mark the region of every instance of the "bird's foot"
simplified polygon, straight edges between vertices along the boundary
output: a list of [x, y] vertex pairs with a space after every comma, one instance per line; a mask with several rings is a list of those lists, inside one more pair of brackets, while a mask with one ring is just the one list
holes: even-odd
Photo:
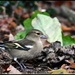
[[21, 63], [16, 59], [18, 58], [14, 58], [14, 60], [20, 67], [23, 72], [25, 69], [22, 63]]
[[22, 65], [24, 69], [26, 69], [26, 65], [25, 67], [24, 63], [21, 63], [21, 65]]

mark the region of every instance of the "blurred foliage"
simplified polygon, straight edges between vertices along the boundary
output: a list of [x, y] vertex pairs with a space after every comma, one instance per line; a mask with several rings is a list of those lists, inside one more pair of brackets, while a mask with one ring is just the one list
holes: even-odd
[[[32, 29], [33, 29], [32, 25], [31, 24], [32, 20], [38, 15], [36, 14], [40, 14], [40, 13], [48, 16], [49, 14], [46, 12], [41, 12], [37, 10], [33, 13], [35, 14], [32, 14], [30, 18], [26, 19], [23, 23], [24, 24], [25, 32], [21, 32], [17, 33], [17, 35], [15, 37], [16, 41], [17, 40], [24, 38], [28, 32]], [[75, 43], [75, 39], [73, 39], [70, 35], [64, 36], [62, 33], [62, 37], [61, 35], [63, 41], [63, 45], [70, 45]]]
[[20, 31], [22, 32], [18, 32], [15, 37], [16, 41], [17, 40], [23, 39], [26, 35], [26, 32], [22, 31], [24, 32]]
[[47, 12], [53, 17], [57, 15], [58, 14], [56, 10], [52, 8], [51, 8], [47, 9], [46, 13]]
[[[21, 6], [24, 7], [26, 9], [29, 8], [34, 11], [34, 14], [32, 14], [31, 17], [25, 20], [24, 20], [23, 24], [24, 24], [24, 27], [26, 31], [25, 32], [19, 32], [19, 33], [17, 33], [17, 35], [15, 36], [15, 39], [19, 40], [20, 39], [24, 38], [26, 35], [33, 27], [32, 27], [31, 23], [33, 19], [37, 16], [37, 14], [44, 14], [44, 15], [51, 16], [51, 15], [57, 14], [57, 12], [54, 9], [51, 8], [46, 11], [46, 12], [40, 12], [40, 11], [36, 10], [37, 7], [36, 8], [34, 2], [28, 2], [27, 0], [25, 3], [24, 1], [19, 1], [17, 8], [18, 6]], [[6, 12], [8, 15], [11, 15], [12, 12], [11, 5], [15, 5], [16, 2], [15, 1], [0, 1], [0, 6], [5, 6], [7, 8]], [[72, 38], [70, 35], [67, 35], [67, 36], [62, 35], [63, 45], [70, 45], [75, 43], [75, 39]], [[2, 12], [4, 10], [0, 9], [0, 12]], [[11, 11], [9, 12], [9, 10]], [[31, 8], [30, 8], [31, 7]], [[33, 7], [33, 8], [32, 7]], [[31, 8], [32, 8], [32, 9]], [[34, 10], [35, 10], [35, 11]]]
[[62, 33], [61, 26], [61, 25], [59, 21], [56, 17], [52, 18], [51, 17], [46, 15], [38, 14], [32, 21], [32, 27], [33, 25], [34, 29], [37, 29], [43, 32], [43, 34], [47, 35], [48, 36], [48, 40], [47, 38], [48, 42], [50, 42], [51, 43], [56, 41], [60, 41], [62, 46], [63, 42], [62, 44], [62, 35], [61, 31]]
[[39, 10], [35, 10], [34, 12], [35, 13], [31, 15], [31, 18], [34, 19], [38, 14], [42, 14], [45, 15], [50, 16], [49, 13], [45, 12], [40, 12]]
[[56, 70], [53, 70], [49, 73], [54, 74], [70, 74], [64, 69], [60, 69]]
[[7, 1], [0, 1], [0, 6], [1, 6]]
[[69, 35], [64, 36], [64, 34], [62, 34], [63, 45], [68, 45], [75, 44], [75, 39], [73, 38]]
[[0, 6], [0, 15], [3, 11], [3, 10]]
[[24, 27], [27, 33], [33, 28], [31, 24], [32, 20], [33, 19], [29, 18], [25, 20], [24, 23]]
[[31, 24], [32, 19], [29, 18], [24, 21], [24, 25], [25, 31], [23, 32], [18, 32], [16, 36], [15, 37], [16, 41], [17, 40], [24, 38], [29, 31], [33, 28]]
[[39, 13], [46, 15], [50, 15], [46, 12], [41, 12], [37, 10], [34, 12], [35, 13], [31, 15], [31, 17], [25, 20], [24, 19], [23, 25], [24, 23], [25, 32], [24, 33], [22, 32], [18, 32], [15, 37], [16, 41], [17, 40], [24, 38], [28, 32], [32, 29], [34, 28], [32, 27], [31, 23], [33, 19], [34, 18], [38, 15], [36, 14], [41, 14]]

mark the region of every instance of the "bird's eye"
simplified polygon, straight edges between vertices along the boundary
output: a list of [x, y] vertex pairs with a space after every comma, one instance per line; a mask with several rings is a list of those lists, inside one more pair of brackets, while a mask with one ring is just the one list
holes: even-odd
[[37, 33], [37, 35], [40, 35], [40, 33]]

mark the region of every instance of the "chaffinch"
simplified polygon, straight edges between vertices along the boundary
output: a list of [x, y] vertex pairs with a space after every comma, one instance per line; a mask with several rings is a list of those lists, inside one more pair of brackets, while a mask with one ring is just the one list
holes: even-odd
[[43, 45], [41, 39], [47, 39], [47, 38], [41, 31], [34, 29], [33, 29], [27, 34], [26, 38], [23, 39], [19, 41], [15, 41], [8, 43], [10, 42], [7, 43], [6, 41], [5, 46], [9, 48], [7, 49], [10, 54], [11, 54], [13, 58], [22, 58], [27, 60], [32, 59], [38, 56], [39, 56], [39, 55], [43, 50]]
[[10, 54], [14, 57], [27, 59], [31, 59], [37, 56], [39, 52], [40, 53], [43, 49], [43, 45], [41, 39], [47, 39], [47, 38], [41, 31], [34, 29], [32, 30], [27, 34], [26, 38], [23, 39], [19, 41], [7, 42], [6, 41], [5, 46], [9, 48], [8, 50]]

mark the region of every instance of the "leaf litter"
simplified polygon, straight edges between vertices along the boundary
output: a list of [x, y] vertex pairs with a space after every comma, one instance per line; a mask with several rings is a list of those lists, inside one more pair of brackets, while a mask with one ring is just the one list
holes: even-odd
[[[25, 67], [23, 71], [18, 64], [14, 61], [13, 62], [12, 58], [5, 49], [4, 50], [2, 46], [0, 49], [0, 54], [1, 52], [0, 59], [0, 68], [1, 66], [0, 71], [1, 73], [6, 74], [4, 73], [11, 74], [15, 74], [15, 73], [18, 74], [41, 74], [39, 73], [44, 74], [62, 74], [75, 73], [75, 65], [74, 61], [75, 57], [75, 45], [63, 46], [60, 45], [62, 44], [58, 41], [54, 42], [50, 44], [49, 45], [44, 47], [44, 51], [41, 52], [40, 56], [37, 57], [31, 60], [26, 60], [28, 61], [21, 59], [17, 60], [22, 62], [19, 63], [23, 62], [23, 63]], [[14, 73], [13, 69], [14, 70], [17, 72]]]

